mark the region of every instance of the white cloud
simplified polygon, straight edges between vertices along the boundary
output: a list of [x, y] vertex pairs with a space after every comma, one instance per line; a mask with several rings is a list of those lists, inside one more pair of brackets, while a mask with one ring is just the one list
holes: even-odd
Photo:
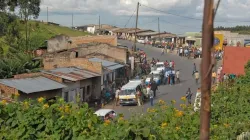
[[[185, 18], [178, 16], [171, 15], [166, 13], [153, 10], [152, 8], [171, 13], [178, 15], [200, 19], [202, 19], [203, 13], [204, 4], [204, 0], [46, 0], [42, 0], [41, 7], [41, 13], [39, 19], [46, 20], [46, 11], [48, 6], [50, 14], [49, 19], [54, 20], [52, 21], [64, 25], [71, 26], [71, 18], [70, 14], [75, 13], [75, 25], [82, 25], [92, 23], [98, 23], [98, 14], [102, 15], [101, 20], [107, 24], [122, 25], [122, 27], [126, 24], [130, 16], [135, 11], [138, 1], [142, 4], [139, 9], [139, 22], [142, 28], [157, 29], [157, 23], [151, 22], [151, 21], [159, 16], [160, 18], [165, 20], [176, 24], [161, 23], [162, 30], [174, 32], [197, 31], [201, 30], [193, 27], [201, 27], [202, 20], [197, 20]], [[250, 4], [250, 0], [221, 0], [220, 6], [217, 12], [216, 21], [226, 21], [224, 22], [216, 22], [216, 26], [227, 26], [244, 25], [249, 24], [246, 22], [235, 22], [236, 21], [243, 21], [250, 20], [250, 8], [248, 8]], [[129, 24], [133, 27], [135, 20], [133, 16]], [[230, 21], [235, 21], [234, 23], [230, 23]], [[145, 6], [152, 7], [151, 9]], [[216, 4], [218, 0], [215, 0]], [[148, 17], [147, 21], [145, 17]], [[184, 25], [182, 27], [178, 25]], [[52, 14], [54, 12], [57, 14]], [[76, 13], [81, 13], [77, 15]], [[62, 13], [58, 15], [58, 13]]]
[[[44, 10], [48, 7], [50, 11], [58, 11], [62, 10], [67, 11], [73, 11], [71, 10], [78, 11], [86, 12], [101, 11], [105, 11], [113, 13], [114, 15], [118, 14], [119, 15], [123, 13], [125, 14], [123, 15], [127, 15], [127, 13], [131, 13], [135, 10], [137, 2], [138, 1], [132, 0], [43, 0], [42, 2], [41, 9]], [[184, 7], [193, 4], [191, 3], [198, 0], [157, 0], [157, 2], [154, 0], [139, 0], [140, 4], [163, 10], [173, 9], [171, 8], [176, 7], [180, 7], [186, 8]], [[156, 13], [156, 11], [150, 10], [148, 8], [141, 6], [140, 9], [140, 14], [144, 15], [145, 14], [147, 15]]]

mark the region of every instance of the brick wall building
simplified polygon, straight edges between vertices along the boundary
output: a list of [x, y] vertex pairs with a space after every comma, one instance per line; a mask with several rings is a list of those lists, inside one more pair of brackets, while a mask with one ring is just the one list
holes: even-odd
[[90, 62], [88, 59], [84, 58], [70, 58], [70, 60], [67, 56], [65, 57], [52, 57], [46, 58], [46, 56], [43, 60], [44, 69], [46, 70], [50, 70], [56, 68], [65, 67], [69, 67], [73, 66], [88, 70], [94, 72], [101, 74], [102, 72], [102, 67], [101, 63], [97, 62]]

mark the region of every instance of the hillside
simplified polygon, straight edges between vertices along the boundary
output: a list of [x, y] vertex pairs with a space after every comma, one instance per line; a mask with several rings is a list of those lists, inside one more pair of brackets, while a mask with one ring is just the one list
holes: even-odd
[[[29, 21], [28, 24], [28, 30], [27, 28], [29, 44], [29, 49], [35, 49], [37, 48], [45, 45], [44, 42], [48, 39], [56, 35], [63, 34], [74, 37], [77, 36], [81, 36], [88, 35], [88, 33], [79, 31], [73, 30], [67, 27], [60, 26], [54, 25], [49, 25], [45, 23], [34, 21]], [[20, 24], [18, 24], [20, 33], [22, 38], [25, 39], [26, 37], [26, 24], [25, 24], [20, 21]], [[5, 55], [8, 51], [8, 45], [6, 45], [2, 47]], [[2, 36], [1, 38], [0, 36], [0, 42], [1, 42], [5, 39], [2, 39], [6, 36]]]
[[[0, 28], [0, 79], [8, 78], [12, 78], [14, 74], [19, 74], [39, 71], [40, 65], [40, 61], [33, 61], [33, 57], [32, 51], [40, 47], [44, 47], [46, 44], [46, 40], [47, 40], [56, 35], [63, 34], [70, 36], [82, 36], [87, 35], [87, 33], [73, 30], [67, 27], [63, 27], [55, 25], [48, 25], [44, 23], [40, 22], [32, 21], [28, 21], [27, 24], [23, 21], [16, 17], [11, 15], [7, 15], [2, 13], [0, 16], [0, 25], [4, 28]], [[26, 37], [26, 32], [27, 34], [27, 40]]]
[[44, 31], [47, 34], [52, 34], [56, 35], [60, 34], [64, 34], [66, 35], [75, 37], [76, 36], [81, 36], [88, 35], [88, 33], [75, 30], [73, 30], [68, 27], [53, 25], [49, 25], [45, 23], [35, 21], [31, 21], [28, 23], [36, 26], [38, 24], [40, 28], [40, 30]]
[[219, 26], [213, 29], [216, 31], [222, 30], [226, 31], [229, 31], [241, 34], [250, 34], [250, 26], [242, 26], [228, 27]]

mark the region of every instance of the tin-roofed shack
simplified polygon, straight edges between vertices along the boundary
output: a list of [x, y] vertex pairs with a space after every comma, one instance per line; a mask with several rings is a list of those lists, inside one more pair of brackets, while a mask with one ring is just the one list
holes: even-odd
[[21, 101], [27, 99], [36, 99], [40, 97], [44, 97], [47, 99], [51, 99], [56, 97], [57, 96], [61, 96], [62, 94], [62, 89], [67, 86], [57, 82], [41, 76], [37, 76], [37, 77], [28, 78], [12, 79], [2, 79], [0, 80], [0, 84], [1, 98], [9, 98], [9, 99], [13, 97], [13, 94], [20, 94], [20, 96], [19, 98]]
[[60, 68], [56, 68], [51, 70], [43, 71], [41, 72], [45, 75], [57, 77], [62, 79], [62, 83], [67, 86], [62, 89], [62, 96], [66, 102], [76, 102], [78, 94], [81, 102], [88, 102], [92, 100], [93, 99], [99, 99], [101, 95], [101, 76], [100, 74], [76, 67], [62, 67]]
[[250, 59], [250, 48], [244, 47], [231, 47], [227, 46], [225, 47], [224, 48], [223, 66], [223, 68], [222, 72], [226, 74], [244, 75], [245, 74], [244, 67]]

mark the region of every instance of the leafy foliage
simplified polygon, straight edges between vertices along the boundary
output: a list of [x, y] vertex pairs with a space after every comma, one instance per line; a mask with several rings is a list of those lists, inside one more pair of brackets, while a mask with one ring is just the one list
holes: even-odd
[[7, 58], [5, 57], [0, 60], [0, 68], [1, 66], [0, 73], [0, 77], [1, 79], [5, 78], [9, 78], [13, 77], [13, 75], [21, 74], [22, 73], [26, 73], [35, 72], [39, 71], [40, 62], [38, 61], [33, 62], [32, 60], [32, 56], [26, 54], [20, 53], [15, 53], [13, 57], [9, 58]]
[[224, 30], [233, 32], [237, 32], [241, 34], [250, 34], [250, 26], [242, 26], [228, 27], [219, 26], [213, 29], [218, 31], [219, 30]]
[[[176, 107], [176, 101], [172, 100], [170, 105], [161, 100], [152, 108], [149, 108], [145, 114], [134, 114], [130, 119], [126, 120], [122, 116], [122, 114], [113, 121], [102, 121], [98, 119], [88, 107], [86, 104], [81, 105], [70, 103], [65, 103], [61, 98], [54, 102], [45, 103], [43, 98], [39, 98], [38, 101], [30, 101], [18, 102], [7, 104], [4, 100], [0, 105], [0, 139], [83, 139], [93, 140], [100, 139], [115, 140], [119, 139], [130, 140], [178, 140], [182, 139], [189, 140], [195, 140], [199, 139], [199, 128], [200, 124], [199, 117], [200, 117], [199, 112], [194, 112], [192, 106], [186, 106], [186, 97], [181, 97], [182, 103], [179, 111]], [[211, 140], [219, 140], [234, 139], [243, 132], [248, 132], [250, 129], [250, 117], [249, 102], [250, 104], [249, 94], [250, 84], [238, 84], [236, 83], [229, 88], [222, 84], [212, 95], [211, 136]]]

